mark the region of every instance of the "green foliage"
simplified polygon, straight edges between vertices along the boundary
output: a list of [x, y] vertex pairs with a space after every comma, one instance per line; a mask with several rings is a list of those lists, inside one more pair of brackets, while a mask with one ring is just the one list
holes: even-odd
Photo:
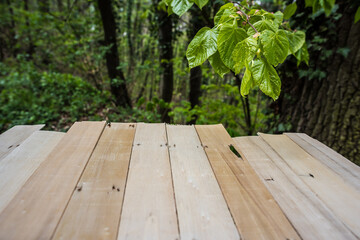
[[[239, 74], [241, 70], [242, 69], [250, 63], [253, 59], [256, 53], [258, 45], [257, 44], [257, 40], [252, 37], [248, 37], [237, 44], [233, 52], [232, 56], [235, 63], [234, 67], [235, 69], [235, 74]], [[251, 72], [248, 71], [248, 72], [251, 76]]]
[[88, 83], [79, 78], [69, 74], [63, 74], [52, 72], [37, 72], [31, 64], [23, 64], [21, 71], [13, 71], [0, 64], [0, 71], [2, 76], [0, 79], [0, 103], [1, 107], [0, 116], [0, 129], [3, 130], [13, 125], [43, 123], [58, 129], [79, 119], [88, 118], [88, 116], [96, 116], [99, 112], [107, 103], [106, 99], [109, 99], [109, 93], [102, 94]]
[[274, 66], [276, 66], [280, 63], [284, 62], [287, 56], [290, 49], [289, 48], [289, 40], [287, 37], [287, 33], [283, 30], [279, 30], [275, 32], [273, 32], [269, 30], [264, 30], [260, 37], [263, 49], [263, 53], [266, 58], [268, 62]]
[[326, 15], [329, 16], [331, 13], [333, 9], [335, 4], [335, 0], [305, 0], [305, 6], [308, 7], [312, 7], [313, 11], [313, 13], [315, 13], [320, 10], [323, 9]]
[[292, 15], [293, 16], [294, 15], [297, 9], [297, 5], [295, 1], [294, 3], [292, 3], [286, 6], [286, 7], [283, 14], [284, 14], [283, 17], [285, 19], [290, 19]]
[[358, 7], [358, 8], [355, 15], [354, 23], [357, 23], [360, 19], [360, 7]]
[[209, 57], [209, 61], [214, 70], [220, 77], [225, 77], [223, 76], [231, 70], [225, 66], [225, 65], [222, 60], [221, 61], [220, 55], [218, 51], [217, 50], [214, 54]]
[[281, 86], [281, 82], [279, 77], [276, 71], [273, 66], [264, 59], [257, 59], [253, 61], [252, 65], [250, 65], [250, 70], [252, 74], [252, 76], [255, 82], [259, 87], [262, 92], [276, 100], [277, 98], [280, 94]]
[[232, 54], [234, 49], [237, 44], [246, 38], [247, 38], [247, 35], [244, 29], [235, 27], [229, 24], [225, 24], [221, 26], [219, 34], [217, 41], [220, 57], [223, 62], [229, 69], [234, 70], [234, 65], [235, 63], [232, 58]]
[[[266, 11], [253, 8], [248, 9], [239, 4], [228, 3], [220, 8], [214, 19], [215, 28], [211, 29], [206, 27], [201, 29], [189, 45], [187, 52], [187, 56], [190, 68], [200, 65], [208, 58], [215, 71], [222, 77], [230, 70], [238, 74], [243, 71], [246, 73], [243, 80], [242, 94], [247, 95], [251, 89], [257, 87], [267, 95], [276, 100], [280, 93], [280, 88], [281, 84], [280, 79], [274, 67], [284, 62], [289, 54], [292, 54], [300, 61], [308, 62], [308, 58], [305, 42], [305, 33], [301, 31], [293, 31], [289, 29], [288, 25], [282, 23], [283, 19], [291, 16], [296, 10], [296, 3], [288, 7], [284, 15], [280, 12], [272, 13]], [[212, 57], [216, 52], [217, 48], [220, 58], [216, 56]], [[211, 31], [219, 31], [218, 35]]]
[[[242, 109], [241, 97], [238, 93], [238, 88], [230, 84], [209, 84], [202, 87], [204, 93], [201, 99], [202, 103], [201, 106], [196, 106], [195, 108], [191, 108], [190, 103], [186, 101], [183, 101], [172, 109], [174, 110], [170, 114], [176, 123], [183, 124], [190, 121], [194, 115], [198, 116], [197, 124], [216, 124], [220, 122], [225, 126], [231, 136], [248, 135], [248, 130], [244, 124], [244, 112]], [[251, 96], [249, 97], [251, 109], [250, 115], [252, 119], [257, 119], [253, 127], [253, 128], [260, 132], [266, 128], [266, 122], [269, 121], [268, 117], [261, 111], [257, 111], [256, 106], [260, 105], [263, 109], [267, 104], [266, 100], [262, 100], [258, 101], [257, 97]], [[218, 101], [219, 96], [226, 96], [223, 101]]]
[[211, 29], [207, 27], [204, 27], [196, 34], [193, 40], [189, 45], [186, 54], [187, 58], [189, 62], [190, 68], [192, 68], [200, 65], [204, 62], [217, 51], [217, 46], [216, 41], [218, 33], [217, 33], [216, 29]]
[[193, 2], [189, 0], [167, 0], [169, 1], [165, 1], [166, 6], [168, 3], [171, 7], [171, 10], [176, 14], [180, 16], [182, 15], [190, 9], [193, 4]]
[[181, 16], [191, 8], [194, 3], [201, 9], [207, 4], [209, 0], [162, 0], [160, 4], [160, 6], [165, 6], [168, 8], [167, 10], [169, 14], [174, 13], [180, 16]]

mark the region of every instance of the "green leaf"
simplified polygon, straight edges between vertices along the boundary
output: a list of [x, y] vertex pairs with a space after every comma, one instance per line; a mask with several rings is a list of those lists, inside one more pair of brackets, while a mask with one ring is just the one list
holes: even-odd
[[321, 8], [322, 10], [322, 7], [320, 3], [320, 0], [313, 0], [313, 5], [312, 6], [313, 10], [313, 14], [320, 10]]
[[186, 56], [188, 60], [190, 68], [192, 68], [201, 65], [203, 62], [217, 51], [217, 32], [215, 29], [211, 29], [207, 27], [203, 27], [205, 28], [200, 29], [188, 46], [186, 53]]
[[294, 3], [290, 4], [285, 8], [284, 13], [284, 19], [290, 19], [291, 16], [295, 13], [297, 9], [297, 5], [295, 1]]
[[354, 23], [357, 23], [360, 19], [360, 7], [358, 7], [357, 11], [356, 11]]
[[202, 8], [203, 7], [207, 4], [209, 0], [194, 0], [194, 2], [201, 10]]
[[223, 5], [216, 14], [214, 18], [214, 22], [215, 26], [218, 26], [219, 24], [232, 23], [234, 20], [234, 16], [237, 16], [236, 9], [232, 3], [228, 3], [228, 4]]
[[230, 72], [230, 69], [224, 65], [224, 64], [221, 59], [218, 51], [216, 51], [213, 55], [209, 57], [209, 61], [214, 70], [219, 76], [223, 78], [223, 77], [226, 73]]
[[275, 69], [265, 60], [260, 59], [256, 59], [251, 66], [251, 70], [252, 76], [255, 82], [259, 87], [262, 92], [276, 100], [280, 94], [281, 86], [281, 82], [279, 77]]
[[322, 8], [324, 9], [326, 16], [329, 16], [330, 15], [333, 8], [335, 4], [335, 0], [319, 0], [319, 2]]
[[274, 18], [274, 23], [279, 26], [280, 25], [282, 24], [283, 20], [283, 13], [279, 11], [278, 11], [274, 13], [275, 19]]
[[289, 42], [290, 53], [294, 54], [304, 45], [305, 41], [305, 32], [301, 31], [292, 32], [286, 31]]
[[232, 54], [235, 47], [238, 43], [247, 37], [246, 31], [236, 26], [233, 26], [229, 24], [225, 24], [227, 25], [223, 25], [219, 33], [218, 39], [217, 40], [218, 48], [221, 59], [228, 68], [233, 69], [234, 67], [234, 62], [232, 58]]
[[315, 0], [305, 0], [305, 7], [312, 7], [313, 5], [313, 1]]
[[305, 62], [309, 67], [309, 54], [308, 52], [306, 43], [304, 43], [302, 47], [294, 54], [297, 59], [297, 66], [299, 66], [301, 62]]
[[193, 4], [194, 3], [188, 0], [172, 0], [171, 4], [172, 10], [174, 13], [180, 16], [182, 15], [190, 9]]
[[234, 67], [235, 73], [236, 74], [238, 74], [244, 66], [248, 64], [254, 57], [258, 48], [257, 40], [250, 36], [237, 44], [233, 52], [232, 56], [235, 63]]
[[276, 32], [272, 32], [268, 30], [266, 30], [260, 35], [260, 39], [263, 46], [264, 54], [269, 63], [275, 66], [279, 65], [278, 64], [283, 62], [286, 58], [288, 54], [289, 50], [289, 43], [286, 32], [283, 30], [279, 30]]
[[244, 74], [244, 75], [242, 79], [241, 86], [241, 95], [244, 96], [248, 95], [250, 91], [250, 89], [254, 87], [255, 83], [250, 70], [247, 67]]
[[[269, 30], [274, 32], [277, 31], [278, 27], [277, 26], [273, 21], [268, 20], [264, 19], [266, 20], [262, 20], [255, 23], [252, 25], [260, 32], [261, 32], [265, 30]], [[255, 34], [256, 33], [254, 29], [250, 27], [247, 32], [248, 35], [251, 36]]]

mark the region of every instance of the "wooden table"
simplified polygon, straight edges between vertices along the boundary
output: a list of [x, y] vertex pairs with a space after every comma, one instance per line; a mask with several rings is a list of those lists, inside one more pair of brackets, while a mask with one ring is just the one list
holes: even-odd
[[43, 125], [27, 126], [17, 126], [0, 135], [0, 239], [198, 239], [360, 239], [360, 168], [331, 149], [305, 134], [291, 133], [280, 135], [260, 134], [256, 136], [231, 138], [222, 125], [201, 125], [191, 126], [156, 124], [131, 123], [76, 122], [67, 133], [41, 131]]

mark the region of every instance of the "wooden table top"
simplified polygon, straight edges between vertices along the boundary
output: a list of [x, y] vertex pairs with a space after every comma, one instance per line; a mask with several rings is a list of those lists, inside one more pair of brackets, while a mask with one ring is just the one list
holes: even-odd
[[0, 239], [190, 239], [217, 239], [360, 239], [360, 168], [330, 148], [305, 134], [297, 133], [287, 133], [280, 135], [260, 134], [256, 136], [231, 138], [222, 125], [197, 125], [193, 126], [158, 124], [129, 123], [75, 122], [67, 133], [42, 131], [43, 125], [17, 126], [0, 135]]

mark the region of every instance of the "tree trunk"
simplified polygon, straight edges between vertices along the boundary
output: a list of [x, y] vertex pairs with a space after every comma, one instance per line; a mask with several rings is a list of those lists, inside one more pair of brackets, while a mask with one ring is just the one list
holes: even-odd
[[[190, 72], [189, 84], [190, 88], [189, 95], [189, 100], [191, 105], [191, 109], [193, 109], [196, 105], [200, 105], [201, 90], [202, 78], [202, 70], [200, 66], [191, 69]], [[190, 22], [191, 26], [189, 26], [188, 36], [189, 40], [193, 39], [196, 34], [201, 28], [205, 26], [205, 22], [202, 16], [201, 11], [200, 9], [196, 8], [192, 8], [190, 9], [191, 17]], [[190, 121], [186, 123], [189, 124], [195, 124], [197, 120], [198, 116], [197, 115], [193, 115]]]
[[127, 89], [126, 84], [126, 80], [122, 71], [118, 69], [119, 63], [119, 58], [116, 37], [116, 26], [112, 7], [111, 0], [98, 0], [98, 5], [100, 12], [104, 31], [105, 39], [104, 45], [110, 48], [106, 53], [106, 62], [108, 73], [110, 79], [110, 83], [111, 91], [113, 95], [118, 106], [127, 107], [131, 107], [131, 101]]
[[[336, 23], [334, 34], [337, 36], [326, 36], [329, 41], [325, 46], [322, 46], [322, 51], [328, 49], [332, 49], [333, 55], [325, 60], [315, 54], [309, 56], [311, 60], [310, 67], [313, 69], [324, 69], [327, 77], [322, 79], [300, 79], [297, 77], [283, 77], [283, 92], [278, 105], [282, 121], [290, 121], [292, 125], [293, 130], [297, 132], [304, 132], [313, 137], [326, 144], [346, 157], [355, 163], [360, 164], [360, 84], [359, 78], [360, 60], [360, 23], [353, 24], [355, 14], [357, 7], [353, 6], [351, 1], [340, 3], [338, 12], [343, 15]], [[345, 57], [339, 53], [338, 49], [343, 49], [346, 47], [350, 49], [349, 54]], [[286, 72], [292, 71], [296, 72], [294, 64]], [[284, 96], [290, 96], [292, 100], [285, 100]], [[307, 32], [307, 36], [311, 36], [312, 32], [311, 30]]]
[[[26, 52], [27, 52], [28, 55], [27, 60], [31, 60], [33, 59], [33, 55], [35, 52], [35, 46], [32, 39], [32, 34], [29, 22], [29, 18], [27, 14], [25, 17], [26, 21], [27, 33], [29, 41], [29, 45]], [[27, 12], [29, 12], [28, 0], [24, 0], [24, 10]]]
[[[173, 34], [172, 29], [172, 16], [168, 16], [167, 12], [161, 10], [157, 10], [158, 21], [159, 31], [159, 46], [160, 66], [162, 73], [160, 84], [160, 89], [161, 99], [166, 103], [170, 103], [172, 99], [173, 91], [173, 64], [172, 60], [173, 56], [173, 49], [172, 42]], [[171, 118], [168, 115], [169, 111], [169, 107], [160, 107], [161, 121], [169, 123]]]

